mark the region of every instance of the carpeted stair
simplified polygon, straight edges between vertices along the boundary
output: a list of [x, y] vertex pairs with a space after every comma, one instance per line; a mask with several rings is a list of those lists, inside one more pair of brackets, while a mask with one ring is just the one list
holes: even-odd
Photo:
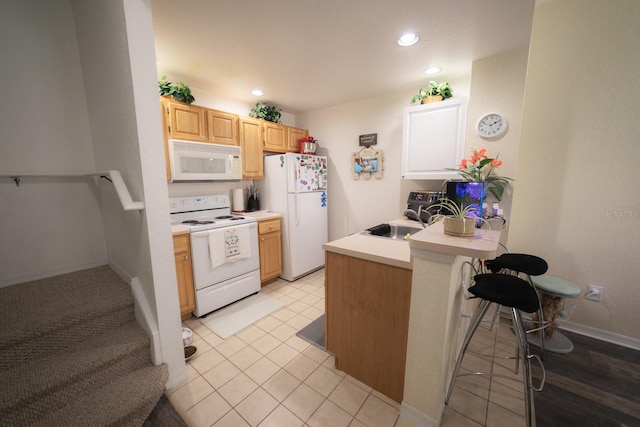
[[69, 426], [140, 426], [163, 394], [168, 375], [167, 365], [153, 366], [150, 356], [149, 338], [135, 321], [134, 302], [129, 286], [107, 266], [90, 269], [0, 289], [0, 426], [64, 425]]

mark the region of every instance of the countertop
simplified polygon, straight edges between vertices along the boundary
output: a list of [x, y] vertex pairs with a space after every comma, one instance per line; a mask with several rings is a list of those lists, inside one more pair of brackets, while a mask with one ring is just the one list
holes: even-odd
[[[324, 244], [323, 249], [327, 251], [340, 254], [407, 269], [412, 269], [412, 259], [410, 251], [409, 242], [404, 240], [398, 240], [364, 234], [358, 232], [337, 240]], [[413, 227], [422, 227], [418, 222], [405, 219], [398, 219], [388, 223]]]
[[[449, 255], [458, 255], [482, 259], [494, 259], [499, 240], [502, 232], [482, 229], [477, 229], [473, 237], [466, 238], [444, 235], [442, 222], [438, 222], [412, 235], [408, 241], [398, 240], [363, 234], [359, 232], [327, 243], [323, 245], [323, 250], [407, 269], [413, 269], [412, 250], [432, 252]], [[421, 227], [418, 222], [402, 218], [388, 223], [412, 227]]]
[[282, 214], [274, 212], [270, 212], [266, 210], [261, 211], [247, 212], [234, 212], [232, 213], [248, 217], [253, 217], [260, 221], [268, 220], [270, 219], [281, 218]]
[[500, 239], [501, 231], [490, 230], [486, 229], [476, 229], [473, 237], [457, 237], [444, 234], [443, 229], [443, 223], [440, 221], [411, 236], [409, 243], [410, 249], [432, 252], [449, 255], [458, 255], [481, 259], [494, 259]]

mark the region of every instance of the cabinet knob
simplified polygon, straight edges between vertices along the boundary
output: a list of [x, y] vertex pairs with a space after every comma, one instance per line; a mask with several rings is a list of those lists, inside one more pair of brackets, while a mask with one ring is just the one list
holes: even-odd
[[273, 226], [269, 226], [269, 230], [272, 230], [273, 228]]
[[184, 260], [188, 260], [189, 259], [189, 255], [185, 255], [184, 258]]

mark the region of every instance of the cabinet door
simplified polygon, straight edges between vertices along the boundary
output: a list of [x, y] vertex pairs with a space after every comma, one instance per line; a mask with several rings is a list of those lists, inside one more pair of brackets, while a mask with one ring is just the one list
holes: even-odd
[[181, 317], [186, 318], [190, 317], [192, 312], [195, 308], [195, 295], [193, 281], [193, 277], [190, 250], [189, 235], [174, 236], [174, 251], [179, 298]]
[[263, 152], [262, 125], [261, 120], [242, 117], [239, 120], [239, 141], [242, 151], [243, 179], [262, 179], [264, 175]]
[[186, 104], [174, 101], [165, 100], [166, 112], [168, 116], [168, 133], [171, 138], [199, 141], [205, 141], [205, 108]]
[[263, 283], [279, 276], [282, 272], [281, 241], [281, 232], [275, 232], [259, 236], [260, 266], [260, 278]]
[[239, 145], [238, 134], [238, 117], [237, 115], [216, 110], [206, 109], [207, 131], [207, 141], [218, 144], [235, 145]]
[[467, 98], [457, 98], [434, 103], [405, 108], [403, 118], [403, 136], [401, 169], [403, 178], [408, 179], [453, 179], [458, 177], [456, 169], [464, 155], [465, 134], [467, 111]]
[[300, 138], [307, 137], [309, 133], [308, 130], [292, 127], [287, 127], [287, 151], [294, 152], [300, 152], [299, 142], [298, 141]]
[[281, 153], [286, 152], [287, 142], [287, 131], [285, 126], [267, 121], [263, 121], [264, 141], [264, 151], [281, 152]]

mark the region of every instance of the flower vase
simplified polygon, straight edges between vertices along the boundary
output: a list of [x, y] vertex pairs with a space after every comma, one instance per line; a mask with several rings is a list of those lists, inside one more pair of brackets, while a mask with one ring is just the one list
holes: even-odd
[[444, 217], [444, 233], [448, 235], [460, 237], [470, 237], [474, 236], [476, 225], [477, 218], [473, 217], [458, 218], [452, 217]]

